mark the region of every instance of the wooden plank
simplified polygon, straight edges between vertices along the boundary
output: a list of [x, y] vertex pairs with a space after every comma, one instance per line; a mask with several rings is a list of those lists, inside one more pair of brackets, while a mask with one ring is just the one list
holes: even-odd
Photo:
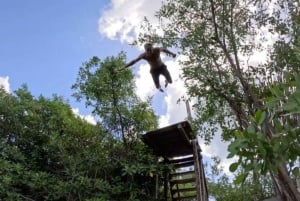
[[181, 179], [171, 180], [170, 183], [171, 187], [175, 185], [176, 184], [184, 184], [191, 183], [195, 183], [195, 178], [189, 178], [187, 179]]
[[196, 195], [193, 195], [189, 196], [181, 197], [173, 198], [173, 201], [183, 201], [192, 199], [196, 198]]
[[180, 163], [190, 161], [194, 161], [194, 157], [192, 156], [190, 157], [188, 157], [176, 159], [169, 160], [168, 162], [172, 164], [176, 163]]
[[172, 177], [183, 176], [190, 175], [188, 174], [194, 175], [195, 173], [194, 169], [193, 171], [180, 172], [172, 173], [169, 175]]
[[179, 131], [185, 139], [188, 143], [189, 142], [190, 145], [192, 141], [190, 137], [189, 136], [190, 134], [185, 131], [185, 129], [182, 124], [178, 124], [177, 127]]
[[172, 190], [172, 194], [178, 193], [191, 192], [195, 192], [196, 194], [196, 187], [192, 187], [194, 188], [190, 188], [176, 189]]
[[172, 165], [177, 169], [178, 168], [180, 168], [192, 166], [194, 165], [194, 161], [190, 161], [188, 162], [180, 163]]

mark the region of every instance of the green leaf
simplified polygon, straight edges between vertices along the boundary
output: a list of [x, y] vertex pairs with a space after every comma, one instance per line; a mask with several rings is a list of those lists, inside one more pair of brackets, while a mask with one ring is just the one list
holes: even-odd
[[264, 146], [263, 147], [263, 143], [258, 143], [258, 150], [260, 154], [263, 158], [265, 158], [267, 154], [267, 152]]
[[231, 153], [228, 154], [227, 158], [232, 158], [236, 155], [235, 154], [231, 152]]
[[248, 126], [247, 131], [247, 133], [251, 134], [255, 134], [256, 132], [256, 130], [254, 126], [253, 125], [249, 125], [251, 126]]
[[299, 104], [296, 103], [298, 102], [293, 102], [295, 101], [291, 102], [288, 102], [283, 105], [283, 109], [289, 111], [293, 111], [299, 108]]
[[258, 110], [256, 113], [255, 119], [257, 124], [260, 125], [263, 123], [266, 117], [266, 112], [261, 110]]
[[271, 93], [275, 95], [277, 97], [282, 97], [282, 91], [277, 87], [272, 87], [274, 88], [270, 88]]
[[[295, 76], [295, 80], [298, 90], [300, 87], [300, 75], [298, 74], [296, 75]], [[298, 56], [299, 56], [299, 55], [298, 54]]]
[[268, 167], [267, 169], [268, 166], [266, 162], [265, 161], [262, 165], [261, 170], [262, 175], [265, 175], [268, 171]]
[[240, 139], [244, 137], [242, 132], [235, 132], [235, 135], [237, 139]]
[[261, 110], [257, 110], [255, 114], [255, 122], [258, 123], [260, 118], [263, 111]]
[[232, 163], [229, 168], [229, 169], [231, 172], [235, 172], [237, 169], [239, 165], [239, 163], [235, 162], [237, 163]]
[[235, 184], [239, 184], [244, 183], [244, 182], [248, 175], [248, 173], [244, 173], [239, 175], [235, 178], [234, 183]]
[[293, 167], [292, 173], [295, 177], [299, 177], [300, 175], [300, 168], [299, 167], [295, 167], [294, 169]]

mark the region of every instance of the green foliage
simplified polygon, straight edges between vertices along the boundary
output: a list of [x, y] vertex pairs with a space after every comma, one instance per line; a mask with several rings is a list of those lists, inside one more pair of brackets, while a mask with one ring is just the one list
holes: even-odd
[[285, 81], [279, 85], [275, 85], [270, 89], [272, 94], [268, 99], [266, 107], [270, 113], [273, 117], [273, 122], [275, 129], [274, 137], [272, 138], [271, 143], [274, 148], [274, 152], [276, 156], [278, 155], [281, 160], [285, 161], [289, 161], [289, 167], [292, 168], [295, 166], [295, 161], [300, 153], [300, 145], [299, 147], [300, 138], [298, 134], [299, 132], [300, 120], [299, 122], [300, 108], [300, 74], [292, 73], [287, 73], [285, 76]]
[[[297, 192], [290, 175], [295, 165], [296, 158], [299, 153], [299, 126], [299, 105], [297, 83], [300, 62], [299, 57], [299, 21], [298, 2], [288, 2], [283, 0], [269, 1], [232, 1], [216, 0], [202, 1], [186, 0], [182, 1], [166, 0], [156, 16], [160, 19], [159, 30], [164, 30], [164, 34], [161, 38], [155, 31], [155, 27], [149, 26], [145, 29], [147, 34], [141, 35], [139, 41], [153, 41], [164, 45], [177, 47], [185, 57], [182, 63], [183, 76], [190, 98], [195, 101], [194, 108], [195, 116], [193, 123], [199, 134], [209, 144], [218, 129], [222, 130], [222, 139], [231, 143], [229, 147], [229, 157], [238, 156], [238, 161], [230, 166], [233, 172], [242, 167], [243, 171], [236, 179], [236, 183], [245, 182], [249, 173], [264, 175], [268, 172], [279, 180], [274, 181], [281, 190], [282, 200], [299, 200], [300, 196]], [[268, 47], [264, 45], [270, 35], [264, 30], [268, 30], [276, 39]], [[265, 55], [264, 61], [259, 61], [257, 55]], [[254, 182], [258, 182], [258, 178], [254, 177]]]
[[[297, 159], [300, 153], [300, 148], [299, 144], [300, 140], [298, 133], [299, 133], [299, 110], [300, 106], [299, 102], [300, 98], [299, 88], [300, 84], [299, 74], [292, 75], [290, 74], [286, 74], [286, 78], [287, 82], [276, 85], [270, 88], [271, 92], [267, 99], [265, 111], [258, 110], [253, 118], [251, 123], [245, 132], [236, 131], [236, 138], [230, 145], [228, 149], [230, 153], [228, 157], [239, 156], [239, 162], [231, 164], [230, 170], [234, 172], [237, 168], [238, 164], [242, 166], [244, 170], [248, 173], [253, 170], [259, 174], [266, 175], [268, 171], [275, 172], [278, 165], [287, 161], [288, 161], [288, 167], [293, 175], [295, 177], [299, 176], [299, 169], [296, 165]], [[266, 136], [266, 130], [270, 124], [266, 120], [268, 111], [268, 116], [271, 116], [271, 123], [274, 127], [272, 137]], [[245, 180], [240, 179], [239, 182], [243, 182]]]
[[245, 179], [248, 174], [241, 172], [241, 168], [238, 168], [238, 163], [233, 163], [230, 168], [231, 169], [237, 172], [234, 176], [230, 174], [225, 173], [223, 168], [220, 164], [221, 160], [217, 157], [213, 157], [210, 165], [206, 165], [206, 173], [208, 182], [208, 186], [210, 197], [212, 197], [218, 201], [230, 201], [234, 200], [239, 201], [253, 200], [255, 195], [258, 200], [262, 200], [271, 196], [274, 195], [274, 190], [272, 187], [272, 182], [268, 176], [261, 176], [258, 183], [254, 183], [252, 179], [255, 177], [251, 174], [248, 175], [249, 179]]
[[107, 153], [101, 151], [107, 149], [113, 141], [107, 136], [97, 127], [86, 122], [80, 119], [74, 115], [70, 107], [59, 97], [54, 96], [53, 99], [47, 99], [41, 96], [37, 100], [31, 95], [26, 86], [15, 92], [15, 95], [7, 94], [1, 90], [0, 108], [1, 118], [0, 137], [1, 141], [0, 174], [1, 180], [0, 184], [1, 188], [0, 197], [5, 200], [22, 200], [26, 199], [43, 200], [71, 200], [75, 197], [89, 197], [92, 189], [100, 192], [105, 189], [102, 184], [98, 189], [96, 184], [102, 183], [108, 185], [107, 181], [102, 179], [104, 170], [106, 169], [104, 161], [106, 161]]
[[121, 73], [117, 70], [125, 65], [126, 54], [122, 52], [116, 57], [108, 57], [102, 61], [98, 58], [94, 57], [87, 62], [83, 64], [79, 71], [78, 77], [76, 82], [72, 87], [75, 91], [74, 96], [79, 100], [85, 100], [86, 105], [92, 107], [93, 113], [100, 117], [102, 126], [110, 132], [115, 137], [122, 140], [126, 144], [130, 141], [136, 141], [137, 135], [153, 129], [157, 127], [157, 119], [153, 111], [150, 106], [150, 101], [146, 102], [141, 101], [134, 92], [135, 87], [132, 73], [129, 69]]
[[157, 127], [157, 118], [150, 106], [150, 99], [146, 102], [141, 101], [134, 92], [135, 88], [132, 71], [126, 70], [121, 73], [117, 71], [125, 65], [126, 54], [122, 52], [116, 57], [108, 57], [102, 61], [98, 58], [94, 57], [84, 64], [79, 70], [77, 81], [72, 87], [76, 91], [74, 95], [79, 101], [84, 100], [87, 106], [91, 107], [95, 115], [99, 117], [101, 125], [116, 141], [110, 149], [109, 158], [111, 159], [110, 163], [113, 163], [110, 168], [115, 170], [115, 178], [111, 181], [115, 184], [113, 188], [112, 200], [117, 200], [121, 199], [134, 200], [145, 199], [150, 200], [153, 193], [155, 181], [151, 177], [154, 171], [157, 174], [162, 174], [159, 165], [156, 164], [156, 159], [149, 150], [146, 149], [140, 140], [140, 135]]
[[151, 200], [155, 183], [154, 179], [149, 176], [150, 172], [160, 174], [159, 168], [156, 164], [156, 159], [152, 154], [139, 140], [133, 144], [130, 151], [121, 143], [112, 138], [112, 135], [104, 131], [97, 125], [93, 125], [75, 116], [70, 107], [62, 98], [55, 96], [49, 100], [41, 96], [34, 99], [25, 85], [11, 95], [1, 90], [0, 97], [0, 200], [7, 200], [124, 200], [137, 200], [142, 199]]

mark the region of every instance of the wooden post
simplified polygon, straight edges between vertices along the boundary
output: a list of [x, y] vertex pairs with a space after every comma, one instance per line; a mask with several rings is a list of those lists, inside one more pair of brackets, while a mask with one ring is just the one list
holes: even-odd
[[200, 178], [201, 178], [200, 173], [200, 165], [198, 159], [199, 157], [198, 156], [197, 143], [196, 145], [197, 141], [195, 140], [192, 141], [193, 147], [194, 163], [195, 172], [196, 180], [196, 185], [197, 197], [197, 201], [205, 201], [203, 200], [202, 200], [201, 191], [202, 191], [201, 187], [201, 183]]
[[159, 177], [157, 172], [156, 174], [156, 181], [155, 194], [155, 199], [158, 200], [159, 188]]
[[167, 197], [168, 193], [168, 183], [169, 179], [168, 176], [169, 176], [167, 171], [168, 170], [164, 169], [164, 197], [165, 201], [167, 201], [168, 195]]
[[202, 158], [200, 154], [200, 148], [198, 144], [198, 142], [196, 139], [192, 141], [194, 154], [194, 163], [196, 179], [197, 200], [198, 201], [208, 201], [208, 194], [206, 181], [205, 177], [204, 168], [202, 162]]
[[186, 105], [187, 113], [187, 117], [189, 121], [192, 119], [191, 111], [189, 101], [187, 100], [185, 101]]

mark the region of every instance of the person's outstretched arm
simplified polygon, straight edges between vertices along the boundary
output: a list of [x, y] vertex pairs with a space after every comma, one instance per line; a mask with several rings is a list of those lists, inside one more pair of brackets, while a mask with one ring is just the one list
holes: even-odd
[[176, 54], [172, 52], [167, 49], [163, 48], [161, 48], [161, 51], [173, 57], [174, 59], [176, 56]]
[[143, 55], [140, 55], [140, 56], [126, 64], [125, 66], [118, 70], [121, 71], [122, 71], [129, 67], [133, 65], [139, 61], [143, 58]]

